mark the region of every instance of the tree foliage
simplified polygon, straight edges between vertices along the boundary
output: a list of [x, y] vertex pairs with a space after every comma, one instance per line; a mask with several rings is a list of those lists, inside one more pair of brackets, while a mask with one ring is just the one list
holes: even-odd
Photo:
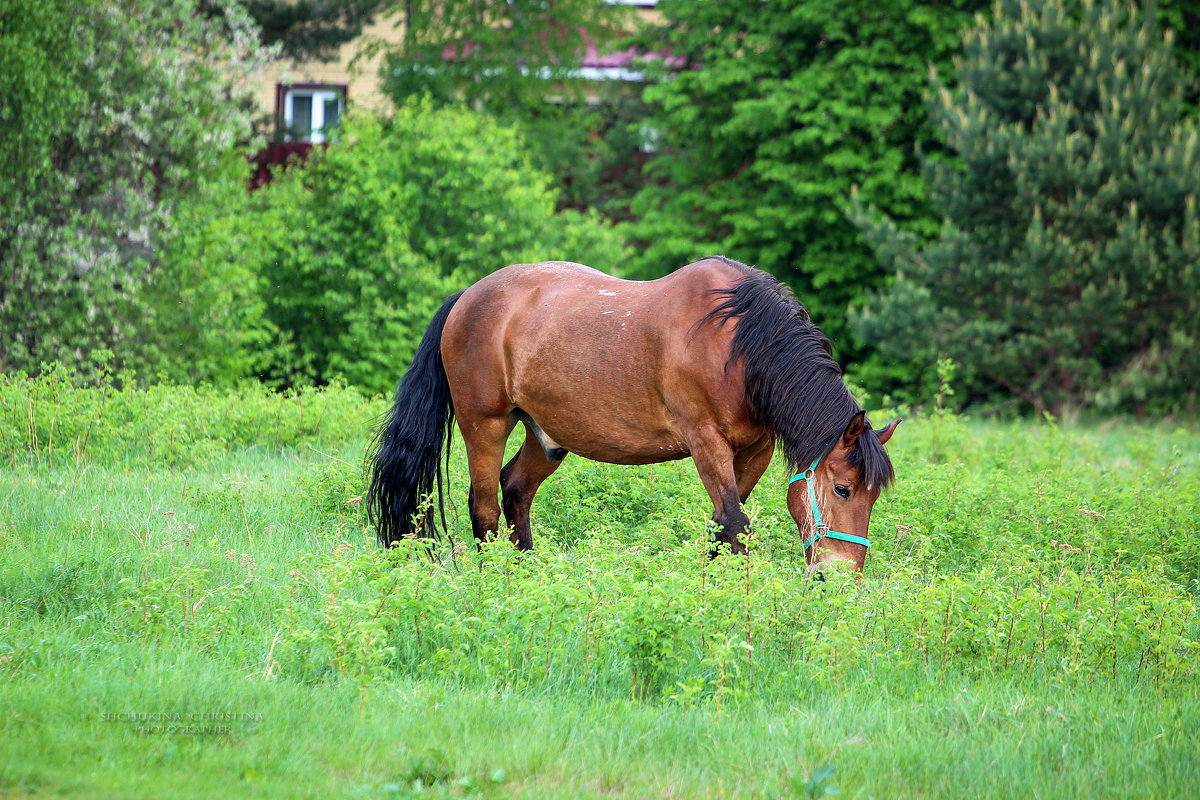
[[660, 135], [659, 151], [648, 166], [648, 182], [632, 206], [640, 218], [629, 234], [642, 245], [638, 262], [642, 275], [654, 276], [713, 250], [753, 263], [791, 282], [839, 346], [845, 343], [845, 310], [865, 287], [885, 277], [842, 212], [853, 185], [861, 185], [890, 214], [932, 234], [937, 222], [926, 201], [913, 146], [933, 140], [921, 106], [928, 63], [945, 65], [960, 48], [961, 34], [983, 0], [957, 0], [931, 5], [891, 0], [813, 0], [803, 3], [750, 0], [698, 3], [687, 0], [664, 0], [658, 6], [664, 20], [643, 39], [649, 47], [665, 47], [690, 65], [645, 91], [654, 108], [649, 123]]
[[266, 304], [259, 282], [258, 261], [265, 257], [263, 235], [253, 212], [259, 200], [247, 194], [246, 158], [233, 150], [220, 160], [219, 169], [174, 203], [171, 234], [160, 239], [147, 279], [139, 292], [141, 345], [136, 368], [145, 377], [162, 376], [175, 383], [231, 385], [260, 373], [280, 357], [278, 332], [266, 316]]
[[1158, 18], [1173, 31], [1175, 38], [1172, 53], [1181, 69], [1189, 79], [1183, 88], [1184, 114], [1194, 117], [1200, 110], [1200, 4], [1195, 0], [1158, 0]]
[[976, 400], [1006, 393], [1039, 410], [1081, 406], [1168, 410], [1194, 404], [1200, 372], [1200, 209], [1200, 131], [1180, 118], [1181, 76], [1152, 20], [1117, 0], [997, 0], [993, 22], [982, 21], [968, 35], [955, 89], [936, 81], [930, 114], [956, 159], [930, 159], [926, 172], [931, 197], [946, 219], [940, 239], [925, 248], [887, 219], [877, 220], [859, 205], [855, 218], [898, 280], [855, 317], [858, 330], [894, 359], [930, 364], [938, 353], [956, 359]]
[[264, 56], [251, 20], [234, 4], [217, 13], [193, 0], [165, 3], [131, 0], [102, 7], [62, 0], [47, 4], [17, 2], [0, 11], [0, 63], [27, 80], [8, 84], [0, 100], [0, 196], [5, 204], [0, 231], [2, 370], [37, 372], [42, 363], [57, 360], [79, 372], [110, 363], [93, 355], [111, 350], [114, 368], [134, 367], [145, 377], [229, 383], [257, 375], [276, 385], [327, 383], [341, 376], [365, 388], [382, 391], [394, 383], [430, 315], [445, 295], [510, 262], [571, 256], [612, 270], [623, 260], [619, 239], [594, 213], [555, 213], [557, 197], [546, 175], [532, 166], [518, 131], [487, 116], [451, 106], [437, 111], [429, 100], [402, 105], [391, 120], [351, 119], [342, 140], [314, 154], [304, 170], [288, 170], [265, 189], [249, 195], [244, 150], [254, 110], [239, 101], [235, 81]]
[[396, 100], [427, 93], [438, 102], [462, 102], [500, 114], [515, 110], [529, 111], [545, 105], [548, 93], [576, 95], [581, 85], [577, 69], [589, 43], [605, 42], [626, 17], [623, 7], [593, 0], [557, 0], [551, 4], [540, 0], [392, 0], [387, 9], [396, 12], [404, 31], [399, 44], [387, 47], [383, 77], [385, 91]]
[[[413, 97], [430, 96], [436, 104], [464, 103], [519, 127], [537, 166], [555, 176], [562, 207], [594, 207], [614, 217], [627, 216], [630, 176], [626, 167], [637, 158], [641, 110], [633, 87], [586, 83], [579, 68], [590, 47], [601, 48], [621, 42], [636, 22], [628, 6], [590, 0], [420, 0], [394, 1], [388, 6], [405, 30], [399, 42], [386, 47], [381, 79], [384, 92], [398, 105]], [[598, 93], [603, 101], [594, 105], [584, 95]]]
[[105, 347], [132, 361], [144, 335], [141, 289], [150, 277], [152, 257], [158, 242], [173, 230], [171, 208], [217, 169], [223, 154], [250, 136], [253, 113], [242, 82], [264, 58], [252, 22], [236, 5], [229, 4], [218, 18], [200, 14], [196, 0], [121, 0], [104, 4], [68, 0], [10, 0], [0, 7], [0, 72], [9, 77], [0, 89], [0, 342], [0, 370], [36, 370], [44, 360], [86, 366], [89, 352]]
[[352, 42], [360, 36], [365, 25], [371, 23], [385, 0], [242, 0], [242, 4], [259, 27], [263, 43], [269, 46], [278, 45], [283, 54], [298, 60], [331, 60], [336, 58], [342, 45]]

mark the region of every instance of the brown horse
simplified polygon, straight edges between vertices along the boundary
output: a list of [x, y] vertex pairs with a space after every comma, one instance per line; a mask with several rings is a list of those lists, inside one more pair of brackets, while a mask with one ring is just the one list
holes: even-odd
[[[618, 279], [577, 263], [551, 262], [508, 266], [447, 299], [428, 327], [375, 442], [367, 507], [385, 546], [435, 524], [432, 514], [417, 515], [425, 500], [436, 489], [444, 527], [441, 456], [456, 418], [465, 443], [470, 476], [469, 509], [474, 535], [481, 540], [498, 531], [502, 511], [518, 548], [531, 549], [530, 509], [534, 495], [568, 453], [615, 464], [648, 464], [691, 457], [714, 506], [717, 540], [742, 553], [749, 520], [741, 508], [769, 464], [778, 441], [791, 467], [807, 469], [792, 480], [786, 503], [804, 538], [808, 563], [840, 561], [862, 570], [872, 506], [894, 474], [884, 446], [899, 421], [874, 432], [846, 387], [828, 341], [787, 288], [770, 275], [723, 257], [708, 257], [648, 283]], [[525, 440], [516, 456], [502, 467], [505, 443], [518, 421], [525, 426]]]

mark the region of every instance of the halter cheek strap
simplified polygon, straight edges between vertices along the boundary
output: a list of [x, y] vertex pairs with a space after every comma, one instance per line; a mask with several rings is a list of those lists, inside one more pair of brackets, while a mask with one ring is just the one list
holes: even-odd
[[823, 538], [835, 539], [861, 545], [869, 549], [870, 543], [868, 538], [863, 537], [832, 530], [824, 523], [817, 501], [814, 485], [815, 472], [823, 456], [818, 456], [806, 470], [793, 476], [789, 482], [789, 486], [798, 481], [805, 481], [809, 497], [810, 507], [813, 517], [815, 534], [804, 543], [804, 550], [807, 551]]

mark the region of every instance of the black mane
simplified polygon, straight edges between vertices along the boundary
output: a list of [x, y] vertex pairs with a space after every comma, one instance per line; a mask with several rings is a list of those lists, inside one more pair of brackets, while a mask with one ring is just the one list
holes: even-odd
[[[712, 321], [719, 325], [731, 320], [737, 320], [728, 366], [742, 360], [747, 387], [747, 398], [752, 418], [775, 435], [792, 470], [806, 469], [817, 457], [830, 453], [854, 415], [862, 410], [845, 385], [841, 368], [832, 356], [832, 345], [788, 287], [769, 274], [720, 256], [714, 258], [745, 270], [745, 277], [731, 288], [712, 291], [725, 299], [701, 320], [700, 325]], [[886, 487], [895, 475], [889, 458], [868, 424], [850, 455], [851, 465], [860, 469], [862, 480], [871, 486]]]

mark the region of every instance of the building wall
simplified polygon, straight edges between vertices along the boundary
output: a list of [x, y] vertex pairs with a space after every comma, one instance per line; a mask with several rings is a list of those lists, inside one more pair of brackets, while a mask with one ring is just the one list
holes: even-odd
[[389, 43], [399, 43], [403, 35], [402, 13], [378, 17], [374, 23], [366, 27], [361, 37], [341, 46], [338, 59], [327, 62], [314, 61], [298, 62], [292, 59], [282, 59], [266, 66], [262, 82], [255, 94], [259, 106], [264, 114], [274, 116], [277, 112], [277, 88], [280, 83], [294, 85], [311, 84], [346, 85], [348, 103], [356, 107], [378, 110], [386, 107], [388, 101], [380, 91], [378, 75], [383, 55], [356, 58], [360, 50], [370, 41], [383, 41]]
[[[283, 84], [293, 85], [314, 84], [345, 86], [349, 106], [371, 110], [385, 110], [389, 101], [381, 92], [378, 76], [383, 56], [377, 53], [371, 58], [357, 56], [368, 42], [400, 43], [404, 33], [402, 12], [396, 12], [379, 18], [364, 29], [363, 37], [341, 46], [338, 59], [328, 62], [297, 62], [291, 59], [282, 59], [267, 66], [261, 83], [255, 91], [256, 100], [264, 115], [273, 119], [282, 111], [278, 107], [278, 85]], [[634, 7], [638, 16], [644, 21], [658, 21], [654, 0], [607, 0]]]

